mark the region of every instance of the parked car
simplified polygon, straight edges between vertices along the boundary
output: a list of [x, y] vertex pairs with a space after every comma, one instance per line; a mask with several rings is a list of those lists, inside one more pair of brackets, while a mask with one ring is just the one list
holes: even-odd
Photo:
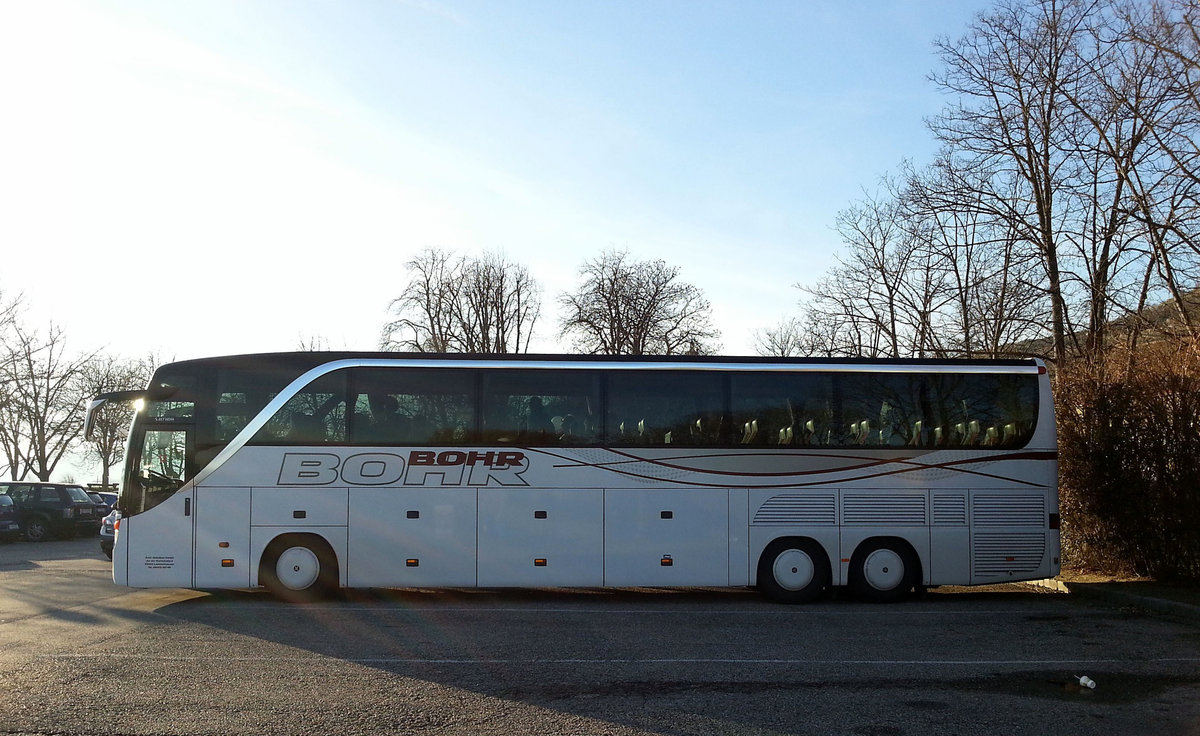
[[21, 535], [20, 510], [12, 498], [6, 495], [0, 494], [0, 540], [7, 542], [16, 540]]
[[22, 519], [21, 524], [26, 538], [30, 541], [42, 541], [52, 536], [73, 536], [83, 533], [93, 533], [99, 518], [96, 513], [96, 506], [84, 487], [78, 485], [38, 482], [1, 482], [0, 493], [11, 497], [20, 511]]
[[112, 559], [116, 530], [116, 521], [121, 518], [120, 511], [114, 508], [101, 522], [99, 531], [100, 545], [101, 551], [110, 559]]
[[88, 490], [88, 494], [92, 499], [96, 506], [96, 512], [98, 517], [105, 517], [112, 511], [116, 504], [119, 495], [111, 492], [97, 491]]

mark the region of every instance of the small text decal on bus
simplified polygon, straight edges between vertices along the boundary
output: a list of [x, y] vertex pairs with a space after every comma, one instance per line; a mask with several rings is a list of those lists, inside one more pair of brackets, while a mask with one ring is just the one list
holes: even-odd
[[286, 453], [283, 460], [278, 484], [282, 486], [311, 485], [328, 485], [340, 482], [350, 485], [465, 486], [528, 486], [521, 474], [530, 467], [525, 453], [516, 451], [476, 451], [450, 450], [446, 451], [410, 451], [406, 457], [398, 454], [377, 452], [356, 454], [344, 459], [333, 453]]

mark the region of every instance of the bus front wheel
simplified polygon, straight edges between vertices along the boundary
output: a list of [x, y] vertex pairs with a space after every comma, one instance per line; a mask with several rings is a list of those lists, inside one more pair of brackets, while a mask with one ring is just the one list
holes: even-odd
[[831, 570], [828, 557], [822, 547], [814, 540], [806, 538], [783, 538], [772, 541], [764, 550], [758, 565], [757, 584], [761, 591], [772, 600], [785, 603], [801, 603], [810, 602], [820, 597], [830, 584]]
[[259, 579], [262, 585], [278, 598], [288, 602], [308, 602], [332, 596], [338, 586], [338, 569], [335, 555], [325, 540], [314, 535], [300, 534], [282, 535], [272, 541], [265, 550], [260, 564]]
[[849, 586], [853, 594], [861, 600], [878, 603], [895, 602], [904, 599], [920, 580], [920, 565], [915, 553], [906, 541], [893, 538], [879, 538], [865, 541], [855, 551], [851, 559], [849, 573]]

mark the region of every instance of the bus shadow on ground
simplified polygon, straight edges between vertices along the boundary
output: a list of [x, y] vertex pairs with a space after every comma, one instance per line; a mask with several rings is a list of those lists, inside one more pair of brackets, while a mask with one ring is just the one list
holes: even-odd
[[[215, 627], [297, 651], [370, 668], [388, 680], [409, 678], [507, 701], [657, 733], [705, 733], [702, 722], [749, 731], [797, 726], [803, 716], [793, 707], [783, 716], [777, 708], [790, 701], [824, 697], [833, 692], [885, 702], [915, 713], [964, 708], [955, 697], [980, 703], [1003, 696], [1010, 705], [1029, 698], [1077, 704], [1081, 707], [1114, 706], [1157, 698], [1169, 689], [1200, 684], [1197, 675], [1134, 675], [1109, 668], [1087, 673], [1104, 685], [1094, 690], [1080, 686], [1066, 670], [1032, 669], [999, 672], [935, 673], [901, 676], [867, 666], [825, 676], [788, 658], [783, 634], [776, 649], [737, 645], [748, 626], [784, 622], [789, 634], [808, 630], [815, 617], [833, 619], [884, 612], [915, 615], [1004, 603], [1030, 607], [1030, 625], [1060, 626], [1080, 613], [1073, 605], [1048, 612], [1035, 604], [1049, 594], [1013, 584], [982, 589], [935, 590], [902, 603], [883, 606], [857, 603], [844, 596], [803, 606], [780, 606], [744, 589], [374, 589], [347, 591], [331, 601], [298, 605], [279, 602], [263, 591], [220, 591], [164, 607], [159, 613], [181, 621]], [[663, 709], [687, 716], [673, 724], [664, 721]], [[731, 702], [762, 705], [731, 710]]]

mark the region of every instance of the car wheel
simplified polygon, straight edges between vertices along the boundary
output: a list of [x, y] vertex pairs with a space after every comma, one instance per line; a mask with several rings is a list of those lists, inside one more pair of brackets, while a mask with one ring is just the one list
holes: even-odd
[[25, 522], [24, 529], [26, 539], [31, 542], [38, 542], [45, 541], [49, 535], [49, 530], [46, 520], [40, 517], [32, 517]]
[[280, 536], [268, 545], [261, 560], [259, 578], [261, 583], [276, 597], [287, 602], [308, 602], [332, 596], [338, 586], [338, 571], [336, 557], [326, 541], [314, 535], [293, 534]]
[[761, 591], [770, 599], [778, 602], [791, 603], [811, 602], [823, 595], [831, 580], [831, 570], [828, 557], [820, 544], [809, 538], [783, 538], [774, 541], [766, 547], [759, 561], [757, 583]]

